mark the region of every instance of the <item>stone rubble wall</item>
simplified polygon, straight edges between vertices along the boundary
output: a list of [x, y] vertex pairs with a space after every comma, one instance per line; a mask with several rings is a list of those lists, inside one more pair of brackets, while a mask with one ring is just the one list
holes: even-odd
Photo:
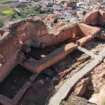
[[89, 14], [88, 12], [84, 19], [84, 23], [85, 23], [92, 26], [98, 26], [105, 27], [105, 12], [101, 10], [93, 10], [95, 11], [91, 11]]
[[[33, 17], [35, 18], [31, 18], [20, 20], [19, 20], [8, 25], [4, 27], [0, 30], [0, 72], [2, 76], [2, 72], [2, 71], [6, 71], [3, 74], [3, 75], [8, 71], [5, 69], [12, 68], [13, 68], [13, 63], [16, 62], [18, 50], [20, 49], [22, 45], [28, 41], [31, 43], [28, 45], [32, 45], [35, 47], [42, 47], [42, 48], [58, 44], [59, 43], [63, 42], [67, 40], [71, 40], [71, 41], [75, 42], [79, 39], [85, 37], [89, 35], [93, 35], [100, 31], [100, 28], [88, 26], [88, 25], [82, 23], [70, 24], [64, 27], [62, 27], [62, 29], [55, 33], [49, 33], [48, 28], [44, 22], [39, 18], [37, 17]], [[97, 16], [101, 16], [100, 22], [101, 20], [103, 24], [101, 25], [103, 26], [105, 22], [104, 15], [105, 13], [101, 11], [94, 11], [96, 12], [87, 15], [84, 20], [85, 22], [86, 23], [90, 25], [95, 25], [99, 24], [97, 19], [100, 18]], [[9, 61], [10, 62], [9, 66], [5, 64]], [[13, 60], [10, 59], [14, 58], [13, 59]], [[0, 78], [1, 80], [1, 75]]]

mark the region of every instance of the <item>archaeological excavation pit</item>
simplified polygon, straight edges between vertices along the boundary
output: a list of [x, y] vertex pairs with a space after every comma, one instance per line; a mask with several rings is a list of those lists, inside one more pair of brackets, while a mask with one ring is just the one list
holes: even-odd
[[[52, 95], [61, 87], [62, 83], [64, 83], [67, 78], [72, 77], [72, 75], [74, 75], [86, 65], [94, 59], [93, 56], [91, 59], [91, 55], [88, 55], [84, 53], [78, 49], [79, 50], [75, 50], [70, 54], [64, 58], [64, 59], [57, 63], [53, 65], [47, 69], [43, 72], [42, 73], [37, 80], [33, 83], [32, 87], [27, 91], [29, 92], [26, 92], [26, 94], [22, 99], [19, 104], [19, 105], [23, 104], [22, 105], [34, 104], [32, 103], [40, 105], [45, 105], [45, 103], [49, 100], [51, 95]], [[101, 43], [99, 39], [95, 39], [90, 42], [86, 44], [86, 46], [90, 44], [90, 47], [93, 42], [93, 46], [92, 50], [95, 50], [97, 52], [100, 50], [96, 47], [101, 47], [101, 51], [105, 46], [105, 43]], [[87, 90], [86, 94], [88, 95], [86, 96], [81, 96], [86, 98], [86, 99], [90, 98], [94, 91], [92, 90], [91, 92]], [[97, 42], [96, 45], [94, 45], [95, 41]], [[89, 85], [91, 88], [91, 81]], [[33, 93], [35, 92], [37, 95], [37, 96]], [[84, 46], [83, 46], [84, 48], [86, 47]], [[42, 92], [43, 94], [43, 95], [41, 94]], [[29, 98], [32, 97], [34, 98]], [[39, 100], [41, 99], [42, 101]], [[28, 98], [28, 102], [27, 100]], [[88, 75], [87, 76], [88, 78]]]
[[31, 51], [29, 55], [31, 55], [29, 56], [37, 60], [40, 60], [47, 56], [47, 55], [51, 53], [55, 50], [66, 44], [70, 43], [69, 39], [68, 41], [66, 41], [62, 43], [48, 47], [44, 48], [36, 48], [32, 46], [31, 47]]
[[[87, 73], [89, 73], [102, 62], [105, 56], [105, 48], [104, 35], [105, 35], [103, 31], [105, 27], [94, 25], [89, 25], [82, 23], [68, 24], [62, 27], [54, 32], [48, 29], [44, 22], [37, 18], [33, 19], [29, 18], [30, 19], [25, 19], [12, 23], [8, 26], [0, 31], [0, 103], [3, 105], [45, 105], [46, 102], [49, 105], [59, 105], [62, 101], [71, 91], [80, 80], [85, 77], [88, 77]], [[88, 99], [93, 95], [89, 93], [90, 96], [82, 96]], [[88, 90], [86, 93], [87, 94]]]
[[103, 49], [105, 45], [105, 41], [99, 38], [96, 38], [94, 39], [88, 43], [83, 46], [83, 47], [89, 51], [90, 51], [95, 54], [98, 55], [99, 52]]
[[[68, 73], [68, 76], [70, 71], [71, 75], [76, 72], [81, 67], [91, 60], [90, 57], [84, 54], [80, 51], [78, 50], [76, 50], [74, 51], [63, 60], [58, 63], [54, 65], [53, 65], [43, 72], [42, 71], [42, 76], [39, 76], [39, 77], [33, 84], [31, 88], [30, 88], [28, 92], [24, 93], [27, 94], [30, 98], [31, 96], [30, 94], [36, 92], [34, 91], [39, 92], [40, 91], [41, 93], [45, 91], [45, 93], [41, 94], [37, 93], [37, 98], [35, 98], [36, 96], [36, 94], [33, 94], [32, 96], [34, 97], [30, 100], [34, 99], [34, 102], [38, 103], [38, 105], [44, 105], [42, 104], [46, 102], [45, 101], [48, 95], [50, 95], [52, 91], [55, 91], [54, 87], [51, 86], [51, 85], [53, 78], [57, 76], [58, 80], [57, 79], [57, 84], [54, 85], [54, 86], [58, 84], [60, 82], [61, 78], [63, 79], [62, 77], [66, 76]], [[15, 99], [16, 101], [15, 95], [19, 96], [17, 95], [19, 94], [17, 94], [20, 88], [22, 88], [22, 87], [25, 83], [26, 82], [30, 81], [30, 77], [31, 77], [33, 73], [29, 71], [28, 71], [22, 67], [18, 65], [19, 66], [16, 66], [3, 82], [2, 82], [0, 86], [1, 86], [0, 89], [0, 95], [2, 95], [6, 97], [11, 99]], [[24, 104], [22, 105], [26, 105], [30, 104], [25, 102], [27, 102], [25, 98], [23, 96], [23, 100], [22, 100], [19, 102]], [[44, 82], [48, 81], [47, 85], [45, 82], [45, 88], [41, 88], [43, 84], [43, 80], [45, 80]], [[42, 98], [42, 102], [41, 104], [39, 98]], [[34, 88], [38, 90], [33, 90], [33, 85], [35, 86]], [[41, 54], [39, 52], [39, 55], [44, 54], [43, 53], [42, 51]], [[41, 81], [42, 79], [42, 84], [40, 84], [40, 79]], [[35, 58], [37, 57], [34, 57], [31, 54], [31, 57]], [[49, 92], [49, 88], [51, 88], [50, 90]], [[86, 62], [83, 61], [87, 60], [86, 61]], [[51, 50], [52, 52], [52, 47]], [[40, 60], [40, 59], [36, 59], [39, 60]], [[63, 73], [64, 71], [64, 75]], [[72, 71], [73, 73], [71, 73]], [[27, 96], [27, 95], [24, 95], [26, 96]], [[20, 103], [19, 105], [21, 105]], [[33, 49], [34, 51], [34, 48]], [[41, 57], [38, 57], [39, 58]], [[75, 67], [76, 66], [78, 67]], [[23, 89], [24, 91], [24, 88]], [[39, 100], [36, 100], [37, 99]], [[41, 77], [41, 79], [40, 78]]]
[[[25, 97], [24, 95], [22, 99], [19, 104], [20, 105], [26, 105], [34, 103], [35, 104], [42, 105], [46, 105], [44, 104], [48, 101], [49, 97], [48, 96], [52, 95], [61, 85], [64, 80], [69, 76], [71, 76], [76, 72], [77, 72], [79, 68], [83, 67], [88, 62], [92, 59], [91, 58], [85, 54], [84, 54], [78, 50], [76, 50], [74, 51], [64, 59], [58, 63], [54, 65], [53, 65], [47, 69], [43, 72], [42, 73], [36, 80], [32, 85], [32, 87], [27, 91]], [[37, 94], [34, 94], [35, 93]]]
[[17, 65], [10, 73], [0, 85], [0, 95], [3, 95], [9, 98], [13, 99], [19, 90], [25, 83], [25, 82], [29, 80], [29, 77], [33, 74], [31, 72], [25, 69], [19, 65]]

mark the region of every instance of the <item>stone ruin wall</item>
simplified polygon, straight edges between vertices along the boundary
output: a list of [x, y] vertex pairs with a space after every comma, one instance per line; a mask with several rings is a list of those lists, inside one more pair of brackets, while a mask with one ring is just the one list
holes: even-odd
[[0, 38], [1, 36], [0, 45], [0, 64], [3, 64], [1, 65], [0, 66], [0, 80], [7, 76], [7, 75], [11, 70], [17, 63], [17, 53], [19, 49], [25, 43], [30, 44], [28, 45], [32, 45], [35, 47], [44, 47], [42, 48], [49, 46], [54, 45], [69, 39], [74, 42], [81, 38], [89, 35], [93, 35], [97, 33], [100, 29], [101, 28], [93, 27], [87, 25], [85, 24], [94, 25], [94, 26], [98, 24], [100, 22], [96, 20], [101, 16], [101, 19], [98, 20], [102, 21], [102, 24], [100, 25], [104, 25], [105, 23], [105, 16], [104, 18], [105, 13], [101, 11], [96, 11], [89, 15], [89, 14], [85, 17], [84, 21], [86, 24], [80, 23], [72, 24], [68, 25], [57, 32], [52, 34], [48, 32], [48, 29], [46, 25], [38, 18], [32, 18], [20, 20], [11, 24], [10, 24], [4, 28], [0, 30]]
[[93, 11], [92, 11], [86, 15], [84, 19], [84, 23], [85, 23], [92, 26], [98, 26], [105, 27], [105, 12], [101, 10], [95, 10]]
[[[56, 35], [52, 35], [54, 34], [49, 35], [46, 25], [41, 21], [39, 20], [32, 21], [34, 20], [30, 20], [24, 21], [26, 20], [22, 20], [20, 21], [19, 21], [10, 25], [9, 24], [8, 30], [8, 34], [4, 29], [4, 35], [2, 35], [2, 29], [1, 31], [1, 35], [2, 37], [5, 36], [3, 39], [1, 38], [2, 39], [0, 43], [0, 54], [2, 59], [0, 60], [5, 59], [2, 61], [6, 61], [6, 60], [11, 58], [24, 43], [25, 42], [28, 40], [30, 40], [31, 44], [36, 47], [42, 47], [42, 44], [45, 44], [45, 47], [56, 44], [60, 42], [64, 42], [63, 41], [73, 37], [73, 36], [71, 35], [76, 34], [76, 30], [77, 30], [78, 26], [76, 26], [75, 24], [75, 26], [68, 28], [64, 29], [66, 30], [62, 30]], [[3, 62], [1, 61], [0, 61], [1, 64]], [[7, 35], [5, 35], [6, 32]]]

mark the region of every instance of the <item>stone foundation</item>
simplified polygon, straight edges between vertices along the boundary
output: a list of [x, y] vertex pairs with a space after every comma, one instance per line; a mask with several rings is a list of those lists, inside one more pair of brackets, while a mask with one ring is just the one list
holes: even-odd
[[[56, 45], [67, 40], [69, 40], [69, 44], [62, 46], [46, 56], [46, 57], [42, 59], [37, 61], [34, 59], [29, 58], [26, 62], [20, 64], [23, 66], [28, 69], [34, 73], [38, 73], [39, 74], [45, 70], [45, 69], [62, 60], [63, 59], [74, 50], [77, 49], [78, 45], [81, 46], [82, 46], [88, 42], [96, 37], [100, 37], [99, 35], [102, 31], [103, 26], [104, 28], [105, 22], [104, 16], [105, 12], [101, 11], [94, 11], [94, 12], [87, 14], [84, 20], [84, 23], [68, 24], [67, 26], [63, 26], [59, 31], [58, 29], [56, 33], [51, 33], [49, 32], [47, 27], [43, 21], [42, 21], [38, 18], [31, 18], [17, 21], [17, 22], [12, 23], [0, 30], [0, 82], [2, 82], [16, 65], [20, 63], [18, 60], [18, 53], [24, 44], [35, 47], [36, 48], [45, 48], [51, 46]], [[21, 93], [17, 93], [16, 97], [12, 100], [5, 98], [2, 101], [3, 96], [0, 97], [0, 101], [2, 104], [9, 105], [16, 105], [22, 96], [25, 92], [30, 86], [30, 82], [27, 86], [27, 81], [20, 92]], [[18, 101], [16, 101], [17, 99], [18, 97]], [[103, 35], [100, 36], [103, 37]]]

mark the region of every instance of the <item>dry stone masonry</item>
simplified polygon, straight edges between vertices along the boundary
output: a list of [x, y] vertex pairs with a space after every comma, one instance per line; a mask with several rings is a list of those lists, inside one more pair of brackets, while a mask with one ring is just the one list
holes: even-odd
[[[0, 29], [0, 82], [2, 83], [5, 78], [7, 77], [14, 67], [19, 64], [26, 68], [33, 73], [36, 73], [30, 79], [32, 82], [35, 78], [35, 75], [39, 75], [41, 73], [46, 69], [62, 60], [73, 51], [77, 49], [79, 45], [80, 46], [83, 46], [88, 42], [92, 40], [97, 37], [100, 38], [105, 39], [105, 37], [104, 33], [102, 34], [105, 24], [105, 12], [101, 10], [96, 10], [98, 11], [92, 11], [91, 13], [87, 13], [84, 19], [84, 22], [78, 23], [68, 24], [64, 26], [60, 29], [55, 32], [50, 33], [48, 28], [47, 26], [40, 18], [36, 17], [20, 20], [12, 23]], [[55, 46], [56, 46], [61, 43], [63, 43], [69, 41], [69, 43], [67, 43], [58, 47], [47, 55], [38, 60], [27, 55], [30, 51], [31, 47], [44, 49], [48, 47]], [[16, 105], [29, 87], [30, 87], [31, 83], [29, 81], [24, 84], [24, 85], [13, 99], [13, 100], [8, 98], [5, 96], [0, 95], [0, 103], [4, 105]]]

